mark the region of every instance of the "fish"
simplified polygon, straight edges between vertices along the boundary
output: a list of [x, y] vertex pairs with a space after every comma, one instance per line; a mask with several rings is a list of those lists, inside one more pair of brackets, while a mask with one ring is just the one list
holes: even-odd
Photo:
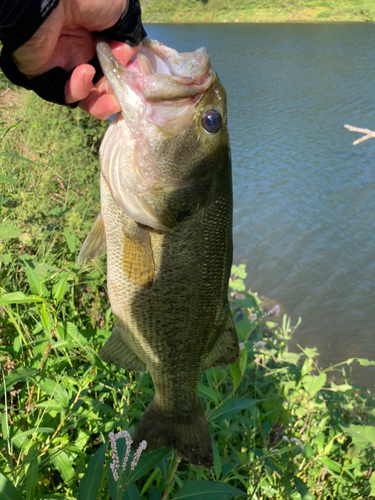
[[228, 286], [233, 252], [232, 229], [233, 200], [230, 145], [227, 122], [226, 92], [212, 65], [207, 50], [202, 48], [190, 53], [181, 53], [158, 42], [145, 38], [138, 54], [125, 67], [116, 59], [105, 39], [97, 41], [97, 53], [102, 68], [122, 108], [107, 130], [100, 146], [100, 187], [101, 211], [86, 239], [78, 257], [79, 264], [94, 258], [107, 248], [107, 283], [109, 300], [116, 320], [112, 335], [99, 353], [101, 360], [127, 370], [150, 372], [154, 386], [154, 396], [141, 418], [133, 439], [135, 450], [144, 439], [148, 450], [171, 446], [182, 459], [209, 469], [213, 467], [213, 449], [205, 415], [198, 397], [198, 384], [202, 370], [235, 363], [239, 356], [239, 343], [228, 301]]

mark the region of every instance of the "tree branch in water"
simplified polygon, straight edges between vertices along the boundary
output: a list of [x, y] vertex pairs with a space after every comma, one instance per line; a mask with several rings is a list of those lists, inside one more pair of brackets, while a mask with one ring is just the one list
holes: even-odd
[[375, 138], [375, 132], [368, 129], [360, 128], [345, 124], [343, 127], [352, 132], [356, 132], [364, 134], [365, 135], [361, 137], [353, 142], [353, 145], [356, 145], [366, 140], [371, 138]]

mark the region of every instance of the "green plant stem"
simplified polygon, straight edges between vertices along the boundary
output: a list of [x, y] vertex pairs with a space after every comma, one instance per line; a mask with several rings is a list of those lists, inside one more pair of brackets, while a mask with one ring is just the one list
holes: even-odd
[[165, 490], [163, 495], [162, 500], [167, 500], [172, 482], [179, 465], [181, 458], [177, 456], [176, 462], [172, 470], [169, 478], [168, 483]]

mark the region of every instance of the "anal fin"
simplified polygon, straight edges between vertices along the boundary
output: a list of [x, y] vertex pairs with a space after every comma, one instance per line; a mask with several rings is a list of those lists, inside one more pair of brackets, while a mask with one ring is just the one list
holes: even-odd
[[224, 366], [235, 363], [239, 357], [239, 344], [236, 330], [230, 310], [228, 305], [225, 320], [218, 335], [215, 343], [212, 349], [207, 356], [203, 359], [202, 370], [217, 366]]
[[124, 341], [121, 335], [120, 328], [117, 323], [114, 328], [113, 333], [103, 348], [99, 352], [99, 357], [104, 361], [108, 363], [112, 363], [121, 368], [129, 370], [142, 372], [146, 371], [146, 366], [138, 357], [134, 352]]
[[77, 261], [80, 266], [84, 261], [88, 261], [96, 257], [105, 250], [106, 246], [106, 240], [103, 220], [101, 214], [99, 214], [86, 238], [79, 253]]

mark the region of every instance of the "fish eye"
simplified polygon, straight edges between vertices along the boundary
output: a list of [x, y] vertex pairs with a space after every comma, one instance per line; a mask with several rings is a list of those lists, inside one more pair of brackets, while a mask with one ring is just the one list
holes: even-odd
[[220, 114], [217, 110], [213, 109], [212, 109], [205, 112], [202, 117], [202, 124], [204, 129], [209, 133], [213, 134], [217, 133], [220, 129], [222, 124], [222, 119]]

